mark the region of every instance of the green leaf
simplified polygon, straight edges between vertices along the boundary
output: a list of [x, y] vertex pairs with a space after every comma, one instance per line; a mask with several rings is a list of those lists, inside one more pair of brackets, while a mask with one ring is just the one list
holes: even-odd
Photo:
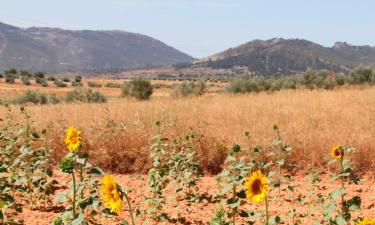
[[349, 200], [344, 202], [344, 206], [348, 209], [355, 211], [355, 210], [359, 210], [361, 207], [361, 198], [358, 196], [354, 196], [353, 198]]
[[102, 175], [105, 173], [98, 167], [94, 167], [90, 169], [88, 173], [89, 174]]
[[86, 209], [86, 207], [93, 204], [93, 200], [90, 196], [89, 198], [87, 198], [78, 202], [79, 205], [81, 209], [84, 209], [82, 210]]
[[65, 203], [69, 198], [65, 193], [59, 192], [58, 194], [57, 192], [56, 198], [56, 202], [59, 203]]
[[82, 225], [82, 224], [84, 221], [84, 215], [81, 213], [80, 213], [77, 218], [72, 221], [71, 224], [72, 225]]

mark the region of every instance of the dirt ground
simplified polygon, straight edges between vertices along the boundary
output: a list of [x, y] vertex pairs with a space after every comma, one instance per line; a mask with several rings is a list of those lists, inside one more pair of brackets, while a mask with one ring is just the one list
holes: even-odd
[[[185, 222], [179, 224], [209, 224], [216, 210], [219, 206], [217, 200], [213, 197], [218, 190], [218, 186], [215, 177], [205, 177], [198, 183], [199, 193], [203, 196], [201, 201], [196, 202], [189, 206], [186, 201], [183, 202], [180, 212], [181, 217]], [[149, 221], [143, 212], [147, 207], [145, 200], [147, 184], [145, 175], [114, 175], [122, 187], [126, 187], [130, 190], [129, 194], [133, 207], [141, 209], [142, 213], [140, 217], [136, 218], [136, 224], [169, 224], [172, 222], [155, 222]], [[313, 206], [308, 204], [309, 200], [302, 204], [291, 201], [291, 197], [282, 191], [281, 201], [278, 197], [278, 190], [272, 190], [269, 195], [270, 201], [270, 210], [271, 216], [280, 215], [284, 220], [285, 224], [291, 224], [284, 217], [291, 208], [295, 206], [297, 214], [302, 214], [310, 211], [316, 215], [320, 215], [324, 209], [317, 205]], [[361, 184], [347, 186], [347, 198], [358, 194], [362, 199], [362, 207], [361, 212], [353, 214], [356, 216], [375, 216], [375, 189], [373, 180], [367, 179]], [[53, 210], [46, 212], [39, 210], [32, 210], [26, 207], [20, 217], [26, 225], [41, 225], [50, 224], [54, 217], [61, 212], [62, 207], [54, 206]], [[305, 197], [311, 186], [305, 175], [299, 175], [294, 178], [296, 187], [296, 197]], [[317, 186], [315, 191], [325, 195], [339, 187], [339, 183], [329, 183], [327, 174], [323, 175], [321, 184]], [[171, 218], [176, 217], [176, 212], [171, 192], [166, 193], [167, 203], [164, 209]], [[124, 212], [115, 218], [105, 218], [101, 217], [100, 222], [107, 224], [120, 224], [123, 219], [129, 220], [128, 214]], [[264, 210], [264, 204], [255, 204], [248, 201], [247, 205], [241, 206], [246, 209], [253, 210]], [[302, 219], [301, 224], [312, 224], [313, 217], [307, 216]], [[59, 181], [63, 181], [64, 179], [62, 174], [57, 171], [57, 177]], [[63, 191], [66, 186], [63, 186], [56, 192]], [[245, 224], [244, 221], [239, 220], [237, 224]], [[258, 222], [254, 224], [262, 224]]]

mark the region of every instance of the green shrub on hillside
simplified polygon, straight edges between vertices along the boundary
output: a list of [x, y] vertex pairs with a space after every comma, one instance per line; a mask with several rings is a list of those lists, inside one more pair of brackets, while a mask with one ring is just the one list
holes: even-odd
[[152, 94], [153, 92], [153, 88], [150, 81], [146, 79], [142, 78], [135, 78], [128, 82], [123, 84], [122, 89], [122, 96], [128, 96], [133, 97], [139, 100], [148, 100]]
[[55, 86], [60, 87], [67, 87], [67, 84], [64, 82], [56, 79], [53, 83], [54, 83]]
[[50, 94], [41, 94], [34, 91], [28, 91], [24, 94], [16, 97], [12, 100], [11, 99], [11, 103], [16, 104], [25, 104], [29, 103], [38, 104], [44, 105], [42, 104], [56, 104], [60, 102], [60, 100], [56, 95]]
[[103, 103], [107, 102], [107, 97], [101, 93], [96, 91], [95, 93], [92, 89], [83, 88], [79, 87], [80, 88], [76, 88], [73, 90], [68, 92], [66, 97], [66, 101], [69, 102], [74, 102], [76, 101], [94, 103]]
[[90, 81], [88, 81], [87, 84], [89, 87], [94, 88], [100, 88], [103, 86], [101, 84], [96, 82]]
[[185, 81], [178, 85], [174, 87], [173, 91], [172, 91], [171, 95], [175, 97], [195, 96], [200, 96], [204, 94], [206, 89], [206, 85], [204, 81], [202, 80], [201, 80], [197, 82], [191, 81], [189, 82]]

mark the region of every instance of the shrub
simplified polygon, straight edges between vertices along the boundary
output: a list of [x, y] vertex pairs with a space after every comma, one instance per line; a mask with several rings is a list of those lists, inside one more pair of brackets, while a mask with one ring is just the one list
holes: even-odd
[[34, 91], [27, 91], [26, 93], [22, 95], [15, 98], [14, 99], [12, 102], [15, 104], [24, 104], [28, 103], [39, 104], [43, 105], [44, 104], [56, 104], [60, 102], [60, 99], [55, 95], [44, 94], [40, 94]]
[[136, 78], [126, 83], [122, 86], [122, 96], [129, 96], [134, 97], [139, 100], [148, 100], [151, 95], [152, 95], [153, 91], [153, 89], [150, 81], [146, 79], [142, 78]]
[[94, 88], [100, 88], [103, 86], [101, 84], [96, 82], [90, 81], [88, 81], [87, 84], [89, 87]]
[[38, 77], [35, 78], [36, 83], [37, 83], [44, 87], [48, 87], [48, 83], [47, 82], [44, 78]]
[[32, 84], [31, 83], [30, 80], [28, 76], [23, 75], [21, 78], [21, 80], [23, 84], [28, 86]]
[[32, 77], [32, 74], [27, 70], [21, 70], [20, 73], [21, 77], [25, 77], [23, 76], [30, 78]]
[[45, 76], [44, 72], [39, 71], [35, 73], [34, 72], [34, 76], [37, 80], [39, 78], [44, 79], [45, 77]]
[[375, 83], [375, 69], [373, 66], [369, 66], [361, 65], [353, 69], [349, 74], [349, 79], [350, 83], [357, 84], [365, 84], [363, 83], [371, 84], [371, 85]]
[[177, 97], [183, 97], [191, 95], [199, 96], [204, 94], [205, 92], [206, 86], [204, 81], [202, 80], [198, 82], [190, 81], [192, 82], [187, 82], [185, 81], [180, 84], [181, 85], [175, 86], [175, 87], [172, 92], [172, 96]]
[[107, 97], [101, 93], [96, 91], [97, 92], [92, 91], [92, 89], [88, 89], [79, 87], [80, 88], [76, 88], [73, 90], [68, 92], [67, 94], [66, 101], [69, 102], [74, 102], [76, 101], [94, 103], [103, 103], [107, 102]]
[[82, 80], [82, 76], [77, 76], [79, 75], [75, 76], [74, 81], [78, 83], [80, 83]]
[[57, 79], [53, 76], [49, 76], [47, 79], [47, 81], [55, 81]]
[[335, 80], [336, 78], [336, 82], [338, 86], [343, 86], [346, 82], [346, 76], [343, 74], [338, 74], [337, 76], [336, 74]]
[[61, 80], [66, 83], [67, 83], [71, 81], [69, 78], [65, 77]]
[[104, 86], [106, 87], [111, 88], [120, 88], [123, 86], [121, 84], [115, 83], [110, 83], [112, 82], [108, 83]]
[[55, 80], [54, 83], [55, 86], [60, 87], [67, 87], [67, 84], [59, 80]]
[[7, 74], [6, 73], [5, 78], [6, 83], [13, 84], [15, 83], [15, 79], [16, 79], [15, 75], [9, 74]]
[[71, 82], [72, 87], [81, 87], [84, 85], [80, 82], [72, 81]]

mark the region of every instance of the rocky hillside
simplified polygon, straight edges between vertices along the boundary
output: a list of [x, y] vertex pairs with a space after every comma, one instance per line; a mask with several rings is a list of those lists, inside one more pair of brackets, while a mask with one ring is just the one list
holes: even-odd
[[35, 27], [24, 29], [0, 23], [0, 71], [12, 67], [19, 69], [42, 70], [48, 72], [89, 71], [108, 69], [126, 69], [153, 66], [163, 66], [192, 61], [193, 58], [157, 40], [147, 36], [139, 34], [120, 31], [94, 31], [86, 30], [76, 31], [51, 28], [39, 28]]
[[267, 41], [259, 40], [255, 40], [212, 56], [200, 61], [196, 62], [194, 66], [229, 69], [236, 67], [248, 67], [251, 72], [255, 74], [268, 75], [280, 75], [297, 73], [305, 70], [309, 67], [316, 69], [331, 69], [337, 72], [344, 72], [349, 70], [355, 66], [361, 64], [375, 64], [375, 47], [365, 46], [356, 46], [350, 45], [344, 42], [338, 42], [332, 47], [326, 47], [306, 40], [296, 39], [287, 39], [275, 38]]

